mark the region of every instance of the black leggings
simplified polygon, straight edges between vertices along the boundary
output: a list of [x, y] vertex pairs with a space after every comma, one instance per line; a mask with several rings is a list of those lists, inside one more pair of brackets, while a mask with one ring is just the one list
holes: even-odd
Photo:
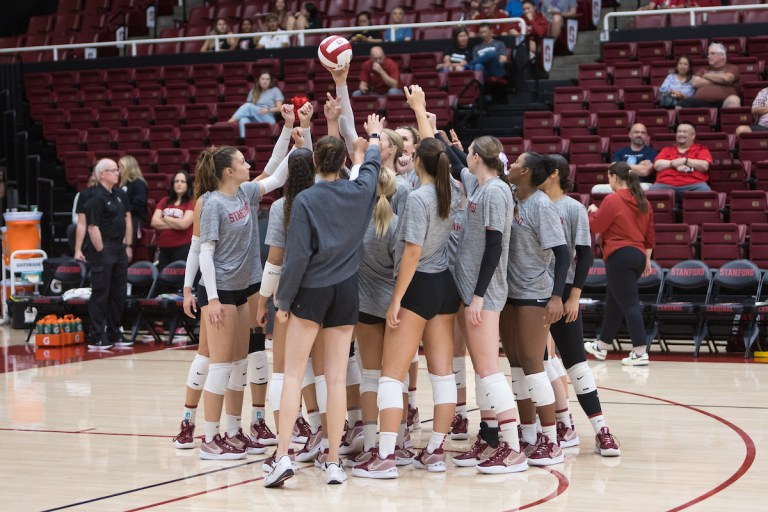
[[607, 280], [607, 291], [605, 301], [604, 322], [600, 337], [601, 341], [608, 343], [612, 343], [620, 326], [623, 316], [626, 320], [626, 324], [634, 348], [647, 345], [645, 329], [639, 298], [637, 282], [645, 269], [646, 263], [646, 255], [635, 247], [622, 247], [609, 256], [605, 263]]
[[190, 248], [190, 244], [182, 245], [183, 246], [159, 248], [159, 253], [158, 270], [160, 271], [172, 262], [181, 260], [186, 261]]
[[[580, 311], [575, 322], [566, 323], [565, 316], [555, 323], [550, 326], [550, 333], [554, 341], [563, 363], [564, 367], [568, 369], [579, 363], [586, 361], [583, 339], [583, 325], [581, 313]], [[572, 285], [566, 283], [563, 294], [565, 300], [569, 297]]]

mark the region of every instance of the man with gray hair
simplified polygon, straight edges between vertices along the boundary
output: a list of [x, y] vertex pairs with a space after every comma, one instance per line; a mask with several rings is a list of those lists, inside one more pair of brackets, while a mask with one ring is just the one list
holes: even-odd
[[129, 260], [132, 256], [132, 224], [127, 195], [119, 186], [119, 169], [117, 163], [109, 159], [98, 160], [94, 170], [98, 184], [85, 207], [88, 232], [91, 243], [88, 249], [87, 261], [91, 264], [91, 283], [92, 293], [89, 302], [90, 325], [88, 346], [90, 350], [107, 350], [113, 347], [128, 347], [133, 343], [125, 340], [120, 330], [120, 324], [127, 292], [127, 269]]
[[741, 95], [740, 75], [738, 67], [727, 63], [726, 47], [719, 43], [711, 43], [708, 48], [708, 61], [709, 65], [699, 69], [695, 74], [691, 82], [696, 91], [693, 97], [681, 100], [679, 104], [682, 107], [703, 107], [732, 108], [741, 106]]

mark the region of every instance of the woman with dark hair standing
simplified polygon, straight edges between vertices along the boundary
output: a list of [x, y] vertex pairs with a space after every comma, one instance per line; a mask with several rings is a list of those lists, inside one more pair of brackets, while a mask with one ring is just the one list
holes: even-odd
[[643, 273], [651, 270], [651, 256], [654, 246], [654, 227], [652, 210], [639, 183], [639, 179], [626, 162], [615, 162], [608, 168], [608, 182], [615, 193], [606, 196], [599, 208], [593, 204], [588, 208], [591, 232], [601, 234], [601, 247], [605, 261], [607, 280], [604, 320], [599, 341], [585, 343], [585, 350], [600, 360], [604, 360], [624, 316], [634, 349], [621, 361], [624, 366], [647, 366], [649, 362], [645, 329], [636, 282]]
[[[550, 332], [557, 348], [568, 376], [576, 392], [577, 398], [595, 431], [595, 452], [603, 456], [620, 456], [618, 443], [609, 430], [603, 414], [593, 373], [586, 360], [583, 341], [583, 326], [579, 303], [583, 286], [593, 261], [587, 211], [583, 204], [567, 195], [573, 188], [573, 183], [569, 176], [568, 162], [561, 155], [552, 155], [544, 162], [549, 177], [538, 187], [552, 200], [560, 215], [569, 251], [571, 262], [563, 294], [564, 299], [564, 317], [550, 326]], [[571, 437], [576, 437], [566, 408], [563, 417], [558, 410], [558, 439], [562, 446]]]
[[157, 231], [157, 245], [159, 252], [158, 270], [161, 270], [171, 262], [179, 260], [186, 260], [190, 248], [193, 225], [193, 216], [194, 204], [189, 176], [186, 171], [179, 171], [174, 176], [167, 196], [161, 199], [157, 205], [151, 220], [151, 227]]

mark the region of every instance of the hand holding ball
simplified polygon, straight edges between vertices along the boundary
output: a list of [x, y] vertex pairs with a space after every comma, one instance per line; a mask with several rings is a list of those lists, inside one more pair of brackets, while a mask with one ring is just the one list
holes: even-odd
[[351, 62], [353, 53], [351, 45], [348, 40], [343, 37], [334, 35], [328, 37], [321, 42], [318, 48], [318, 57], [321, 63], [326, 67], [332, 70], [341, 70]]

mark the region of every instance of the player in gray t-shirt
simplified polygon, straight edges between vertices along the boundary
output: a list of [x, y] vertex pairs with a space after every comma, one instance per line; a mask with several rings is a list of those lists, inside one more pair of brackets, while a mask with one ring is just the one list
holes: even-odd
[[[529, 457], [529, 464], [542, 466], [562, 462], [563, 454], [558, 444], [557, 436], [554, 392], [544, 368], [544, 359], [550, 324], [561, 319], [563, 312], [562, 296], [569, 263], [569, 255], [559, 214], [547, 195], [536, 188], [547, 178], [543, 157], [536, 153], [528, 152], [521, 154], [509, 170], [509, 181], [516, 186], [516, 203], [511, 231], [508, 270], [508, 300], [501, 316], [501, 337], [505, 352], [512, 368], [512, 385], [520, 409], [521, 427], [525, 443], [537, 447]], [[535, 438], [536, 411], [541, 421], [543, 433]], [[549, 274], [549, 264], [554, 255], [555, 261], [554, 280]]]

